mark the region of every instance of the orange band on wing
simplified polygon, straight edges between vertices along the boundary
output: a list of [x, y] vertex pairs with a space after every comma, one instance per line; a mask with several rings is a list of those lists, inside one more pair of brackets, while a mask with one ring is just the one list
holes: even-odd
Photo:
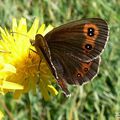
[[78, 69], [75, 74], [76, 74], [77, 77], [81, 77], [81, 78], [85, 76], [85, 74], [89, 71], [90, 67], [92, 64], [92, 62], [88, 62], [90, 63], [82, 63], [81, 66], [82, 64], [81, 69]]
[[[84, 35], [85, 35], [87, 39], [94, 39], [95, 40], [99, 34], [99, 30], [97, 26], [95, 24], [89, 23], [91, 24], [85, 24], [83, 29]], [[88, 36], [87, 32], [88, 34], [88, 30], [89, 28], [93, 28], [94, 30], [94, 36]]]
[[[84, 49], [84, 53], [87, 54], [91, 53], [90, 52], [90, 50], [87, 50], [85, 47], [86, 44], [88, 44], [92, 46], [93, 49], [95, 47], [95, 43], [97, 36], [98, 38], [99, 33], [99, 29], [95, 24], [89, 23], [90, 24], [85, 24], [83, 28], [83, 33], [85, 36], [85, 42], [83, 43], [83, 47], [82, 48]], [[92, 31], [92, 35], [90, 35], [90, 29], [94, 30]]]

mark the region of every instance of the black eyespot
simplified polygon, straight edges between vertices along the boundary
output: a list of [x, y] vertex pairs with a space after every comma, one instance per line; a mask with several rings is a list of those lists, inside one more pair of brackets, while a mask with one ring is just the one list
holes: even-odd
[[78, 72], [77, 77], [82, 77], [80, 73], [79, 74]]
[[86, 44], [85, 47], [86, 49], [91, 50], [92, 49], [92, 45], [90, 44]]
[[87, 32], [88, 36], [92, 37], [93, 35], [94, 37], [94, 29], [92, 28], [88, 28], [88, 34]]
[[84, 68], [84, 71], [87, 72], [88, 70], [88, 68]]

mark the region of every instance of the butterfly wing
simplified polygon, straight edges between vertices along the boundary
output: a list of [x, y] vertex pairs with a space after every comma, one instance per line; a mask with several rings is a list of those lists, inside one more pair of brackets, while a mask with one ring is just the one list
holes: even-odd
[[81, 85], [86, 82], [87, 82], [93, 78], [97, 73], [98, 72], [98, 68], [100, 61], [100, 57], [97, 58], [89, 62], [84, 62], [80, 60], [75, 58], [72, 55], [72, 57], [68, 55], [62, 54], [61, 55], [55, 54], [53, 59], [52, 61], [56, 69], [58, 78], [65, 81], [70, 84], [77, 84], [75, 85], [79, 84]]
[[[92, 60], [89, 62], [84, 62], [73, 56], [68, 55], [70, 54], [62, 53], [61, 51], [61, 53], [57, 51], [52, 53], [51, 55], [51, 53], [48, 46], [46, 46], [47, 44], [44, 38], [39, 34], [37, 34], [35, 38], [35, 43], [31, 44], [34, 45], [36, 49], [38, 54], [41, 55], [40, 52], [40, 50], [45, 58], [45, 59], [49, 66], [51, 71], [55, 77], [60, 87], [61, 87], [67, 97], [69, 95], [69, 91], [68, 91], [66, 82], [70, 84], [80, 84], [80, 85], [90, 80], [97, 74], [100, 58], [100, 57], [97, 58]], [[47, 50], [45, 49], [46, 47], [47, 49]], [[43, 41], [43, 45], [42, 43]]]
[[100, 55], [100, 54], [104, 48], [105, 45], [108, 37], [108, 27], [107, 23], [103, 20], [98, 18], [87, 18], [89, 19], [84, 19], [77, 21], [72, 22], [61, 26], [54, 29], [52, 31], [45, 35], [45, 38], [49, 47], [51, 53], [51, 57], [54, 57], [54, 54], [57, 53], [59, 57], [59, 54], [64, 53], [67, 55], [72, 56], [79, 59], [79, 60], [86, 61], [90, 61]]
[[[80, 84], [80, 85], [92, 79], [97, 73], [100, 59], [99, 55], [103, 50], [105, 46], [108, 36], [108, 32], [109, 32], [107, 23], [103, 20], [98, 18], [91, 18], [89, 19], [84, 19], [77, 21], [72, 22], [61, 26], [54, 29], [50, 32], [44, 36], [45, 41], [48, 47], [49, 47], [48, 52], [50, 54], [44, 53], [45, 54], [46, 54], [48, 59], [46, 59], [47, 61], [53, 69], [51, 69], [58, 82], [58, 83], [66, 94], [69, 94], [69, 92], [66, 85], [66, 82], [70, 84]], [[40, 47], [36, 44], [36, 47]]]

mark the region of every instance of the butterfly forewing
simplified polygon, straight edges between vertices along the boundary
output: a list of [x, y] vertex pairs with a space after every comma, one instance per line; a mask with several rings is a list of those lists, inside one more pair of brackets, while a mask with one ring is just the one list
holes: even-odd
[[92, 18], [88, 19], [84, 19], [77, 21], [72, 22], [61, 26], [54, 29], [46, 35], [45, 34], [45, 38], [47, 42], [51, 52], [51, 55], [57, 51], [61, 53], [61, 52], [65, 52], [65, 53], [70, 55], [71, 56], [77, 57], [79, 59], [83, 61], [90, 61], [98, 56], [99, 56], [103, 49], [106, 43], [108, 35], [108, 28], [107, 24], [104, 20], [97, 18]]

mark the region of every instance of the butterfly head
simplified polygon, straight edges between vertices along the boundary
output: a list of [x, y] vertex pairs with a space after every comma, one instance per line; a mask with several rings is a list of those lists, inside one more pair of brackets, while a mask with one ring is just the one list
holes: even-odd
[[41, 34], [36, 34], [35, 39], [36, 40], [32, 40], [32, 38], [30, 41], [31, 45], [36, 47], [40, 47], [44, 44], [43, 41], [44, 38], [43, 37]]

